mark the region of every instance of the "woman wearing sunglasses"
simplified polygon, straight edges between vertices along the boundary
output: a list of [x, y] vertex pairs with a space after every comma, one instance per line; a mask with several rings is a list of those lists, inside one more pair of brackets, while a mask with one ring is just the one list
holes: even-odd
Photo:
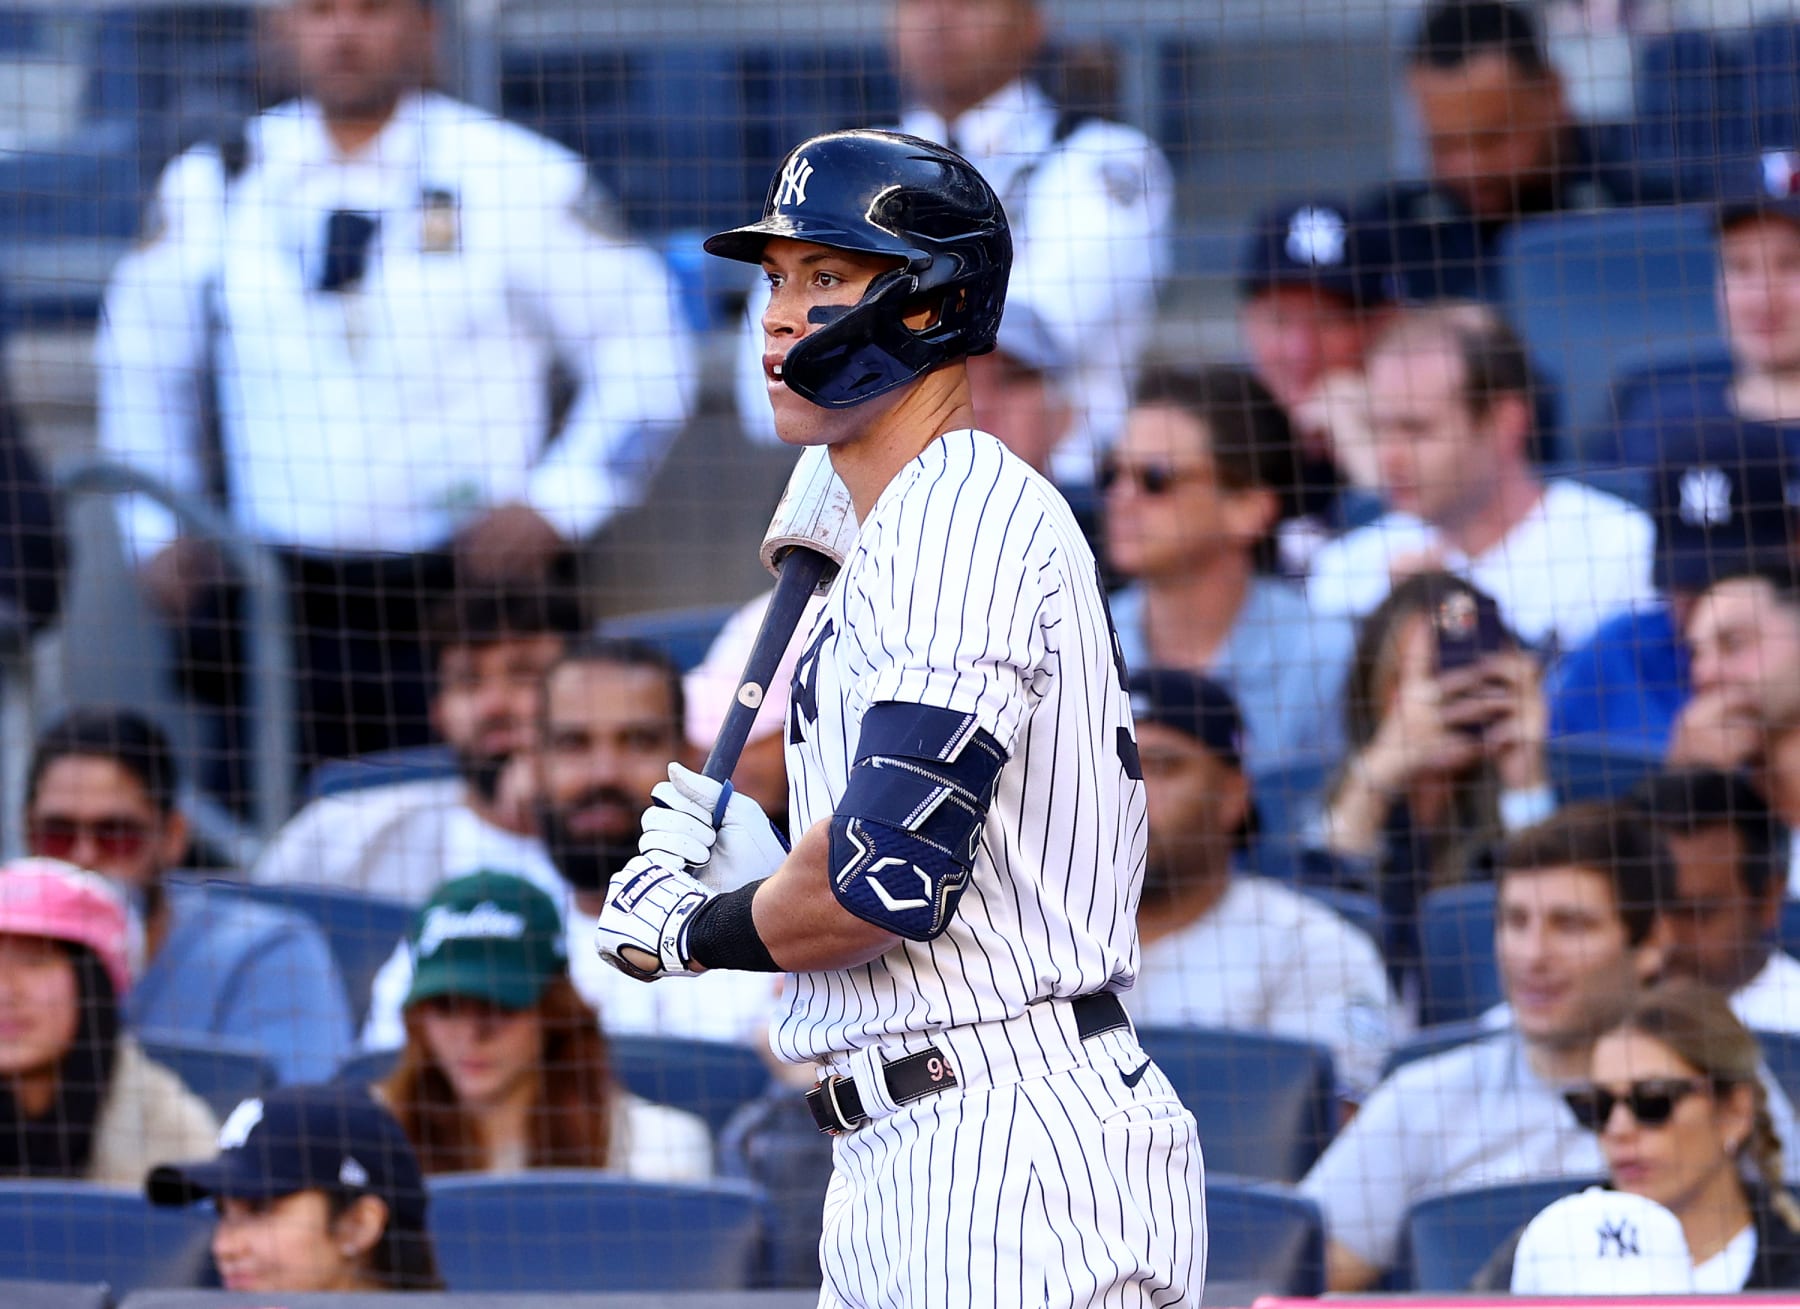
[[160, 728], [128, 709], [77, 708], [47, 729], [36, 744], [27, 779], [26, 836], [30, 853], [75, 864], [105, 877], [133, 902], [143, 922], [146, 957], [123, 1016], [131, 1028], [229, 1038], [263, 1052], [283, 1082], [325, 1080], [350, 1049], [350, 1020], [345, 988], [326, 942], [314, 922], [299, 913], [249, 901], [231, 891], [165, 877], [187, 857], [189, 829], [176, 803], [178, 780], [172, 752]]
[[[1756, 1038], [1735, 1018], [1722, 994], [1685, 980], [1648, 990], [1593, 1049], [1590, 1083], [1568, 1090], [1566, 1098], [1580, 1125], [1597, 1134], [1613, 1188], [1655, 1200], [1678, 1217], [1694, 1267], [1695, 1293], [1800, 1288], [1800, 1206], [1784, 1187], [1780, 1140], [1771, 1123]], [[1511, 1268], [1511, 1250], [1495, 1260]], [[1511, 1281], [1494, 1268], [1498, 1285]]]

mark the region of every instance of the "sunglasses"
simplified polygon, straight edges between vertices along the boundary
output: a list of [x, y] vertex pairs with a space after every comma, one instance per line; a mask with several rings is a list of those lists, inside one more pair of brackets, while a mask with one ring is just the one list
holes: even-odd
[[1669, 1079], [1649, 1079], [1633, 1082], [1625, 1094], [1619, 1095], [1604, 1087], [1592, 1086], [1573, 1089], [1565, 1093], [1564, 1099], [1580, 1126], [1591, 1133], [1604, 1130], [1618, 1104], [1624, 1103], [1639, 1127], [1656, 1128], [1667, 1124], [1681, 1100], [1708, 1087], [1708, 1081], [1700, 1078], [1673, 1078]]
[[131, 858], [141, 854], [152, 836], [149, 825], [130, 818], [110, 818], [89, 822], [57, 817], [48, 817], [30, 821], [26, 836], [33, 855], [68, 861], [86, 836], [100, 856], [110, 859]]
[[1097, 484], [1102, 491], [1109, 491], [1122, 478], [1129, 479], [1140, 493], [1153, 497], [1164, 495], [1184, 482], [1197, 479], [1205, 475], [1204, 469], [1178, 469], [1162, 464], [1150, 464], [1138, 466], [1123, 465], [1113, 460], [1108, 460], [1102, 463], [1098, 471]]

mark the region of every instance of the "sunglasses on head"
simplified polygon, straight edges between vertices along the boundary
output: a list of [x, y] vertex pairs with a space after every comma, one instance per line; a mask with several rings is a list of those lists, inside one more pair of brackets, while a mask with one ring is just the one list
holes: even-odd
[[1165, 464], [1127, 465], [1108, 459], [1102, 463], [1098, 471], [1097, 484], [1102, 491], [1110, 491], [1121, 478], [1128, 479], [1141, 494], [1154, 497], [1164, 495], [1182, 483], [1200, 475], [1201, 469], [1178, 469]]
[[33, 819], [28, 825], [27, 838], [32, 854], [67, 861], [76, 851], [85, 835], [103, 858], [131, 858], [141, 853], [150, 839], [151, 831], [147, 824], [131, 818], [108, 818], [90, 822], [58, 817]]
[[1667, 1124], [1681, 1100], [1708, 1087], [1708, 1080], [1700, 1078], [1669, 1078], [1635, 1081], [1622, 1096], [1605, 1087], [1591, 1086], [1576, 1088], [1565, 1093], [1564, 1098], [1580, 1126], [1587, 1131], [1598, 1132], [1604, 1129], [1618, 1105], [1624, 1103], [1639, 1127], [1655, 1128]]

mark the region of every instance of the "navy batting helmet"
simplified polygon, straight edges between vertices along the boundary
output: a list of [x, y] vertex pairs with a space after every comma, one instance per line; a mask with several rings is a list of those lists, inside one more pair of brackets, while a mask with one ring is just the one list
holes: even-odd
[[[760, 221], [712, 236], [704, 244], [709, 254], [759, 264], [768, 239], [782, 237], [896, 260], [900, 266], [875, 278], [856, 305], [813, 308], [809, 321], [823, 326], [792, 347], [783, 364], [783, 381], [793, 392], [822, 407], [847, 409], [905, 384], [946, 361], [993, 350], [1013, 255], [1009, 226], [998, 196], [972, 165], [948, 148], [898, 133], [858, 130], [817, 135], [791, 150], [772, 181]], [[930, 309], [930, 322], [915, 330], [903, 320]]]

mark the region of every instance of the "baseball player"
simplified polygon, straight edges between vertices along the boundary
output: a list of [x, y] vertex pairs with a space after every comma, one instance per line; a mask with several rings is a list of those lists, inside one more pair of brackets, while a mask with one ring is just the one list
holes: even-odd
[[784, 441], [825, 446], [855, 505], [860, 531], [802, 649], [787, 721], [792, 851], [749, 799], [677, 766], [645, 815], [641, 854], [617, 874], [597, 925], [601, 953], [643, 980], [723, 969], [788, 973], [770, 1041], [781, 1059], [820, 1068], [808, 1103], [836, 1144], [821, 1247], [824, 1306], [1198, 1305], [1205, 1270], [1202, 1162], [1193, 1119], [1140, 1046], [1118, 999], [1138, 968], [1134, 920], [1145, 859], [1145, 801], [1122, 670], [1092, 555], [1061, 497], [992, 436], [972, 429], [963, 358], [993, 348], [1012, 258], [1008, 223], [994, 191], [960, 155], [915, 137], [857, 130], [815, 137], [792, 150], [771, 186], [761, 221], [710, 238], [711, 254], [761, 264], [771, 292], [764, 320], [766, 388]]

